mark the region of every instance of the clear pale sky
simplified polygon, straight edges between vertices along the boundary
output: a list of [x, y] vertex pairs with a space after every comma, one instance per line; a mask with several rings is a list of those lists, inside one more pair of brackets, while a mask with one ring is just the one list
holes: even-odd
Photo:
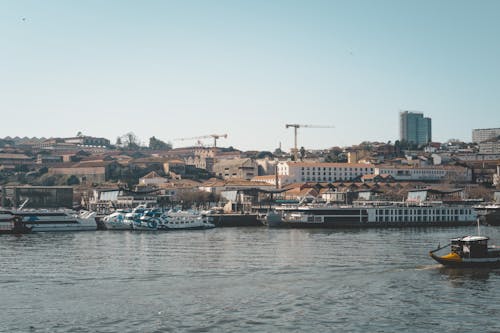
[[[271, 0], [191, 1], [50, 1], [0, 0], [0, 136], [74, 136], [77, 132], [112, 139], [131, 131], [145, 142], [153, 135], [166, 141], [176, 138], [228, 133], [228, 138], [219, 140], [220, 145], [243, 149], [274, 150], [281, 141], [285, 150], [293, 146], [293, 131], [284, 129], [286, 123], [334, 125], [333, 129], [299, 129], [299, 145], [309, 149], [356, 144], [364, 140], [393, 141], [399, 137], [399, 110], [417, 110], [432, 118], [434, 141], [457, 138], [470, 142], [472, 128], [500, 127], [500, 1], [275, 1]], [[176, 147], [196, 142], [173, 142]]]

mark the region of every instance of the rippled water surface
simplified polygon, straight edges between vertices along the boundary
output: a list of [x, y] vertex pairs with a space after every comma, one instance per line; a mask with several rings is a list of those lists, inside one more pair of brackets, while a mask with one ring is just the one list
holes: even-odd
[[[475, 233], [475, 228], [462, 228], [347, 230], [292, 230], [257, 228], [222, 228], [204, 231], [148, 233], [117, 232], [44, 233], [16, 237], [9, 235], [0, 236], [0, 332], [323, 332], [474, 332], [500, 332], [500, 270], [455, 270], [442, 268], [428, 257], [428, 251], [452, 237]], [[500, 245], [500, 228], [486, 227], [481, 230]]]

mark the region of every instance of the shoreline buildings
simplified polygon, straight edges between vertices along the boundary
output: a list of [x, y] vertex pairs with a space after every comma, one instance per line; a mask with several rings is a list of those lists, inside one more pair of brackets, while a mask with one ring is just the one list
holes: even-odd
[[472, 141], [475, 143], [479, 143], [492, 139], [494, 139], [500, 136], [500, 128], [487, 128], [483, 129], [473, 129], [472, 134]]

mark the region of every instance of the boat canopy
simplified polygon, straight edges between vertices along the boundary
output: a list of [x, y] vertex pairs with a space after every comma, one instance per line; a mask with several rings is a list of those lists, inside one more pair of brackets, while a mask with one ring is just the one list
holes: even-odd
[[473, 242], [486, 241], [490, 238], [487, 237], [481, 236], [467, 236], [460, 239], [464, 242]]

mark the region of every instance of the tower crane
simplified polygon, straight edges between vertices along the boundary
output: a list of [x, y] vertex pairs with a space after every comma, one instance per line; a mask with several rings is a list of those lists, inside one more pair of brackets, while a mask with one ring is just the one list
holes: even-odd
[[293, 124], [287, 124], [285, 125], [287, 129], [291, 127], [295, 128], [294, 129], [294, 145], [293, 152], [295, 161], [297, 161], [298, 156], [297, 141], [297, 132], [298, 128], [334, 128], [334, 126], [322, 125], [311, 125]]
[[197, 140], [211, 138], [215, 139], [214, 140], [214, 147], [217, 147], [217, 140], [220, 138], [227, 138], [228, 135], [226, 134], [211, 134], [209, 135], [199, 136], [195, 137], [181, 138], [177, 138], [173, 140], [176, 141], [195, 140]]

